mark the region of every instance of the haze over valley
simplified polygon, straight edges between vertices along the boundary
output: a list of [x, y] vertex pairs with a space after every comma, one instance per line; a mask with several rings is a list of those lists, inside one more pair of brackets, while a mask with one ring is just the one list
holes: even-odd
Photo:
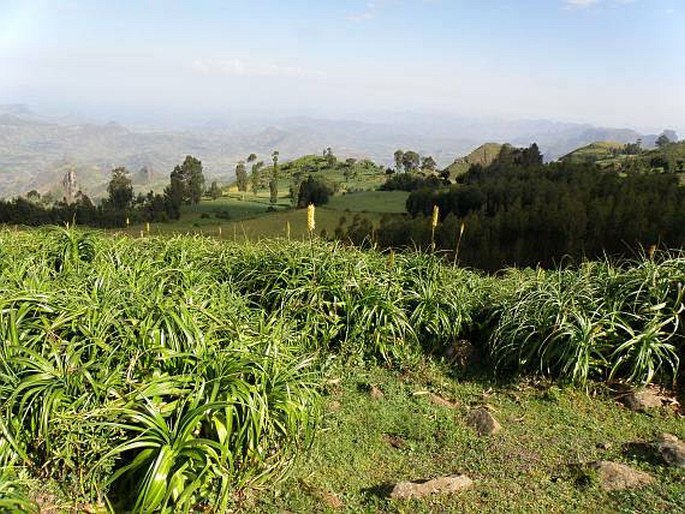
[[609, 128], [580, 123], [558, 122], [546, 120], [510, 120], [459, 117], [435, 112], [392, 112], [367, 114], [364, 120], [314, 118], [302, 116], [227, 115], [202, 122], [186, 123], [184, 127], [151, 129], [138, 123], [128, 127], [115, 121], [104, 122], [76, 116], [47, 116], [25, 104], [0, 105], [0, 196], [8, 197], [34, 190], [44, 193], [58, 186], [67, 169], [75, 169], [82, 192], [97, 198], [104, 193], [112, 168], [123, 166], [132, 171], [134, 184], [140, 191], [162, 188], [171, 170], [186, 155], [193, 155], [202, 160], [208, 178], [226, 184], [233, 180], [236, 163], [252, 152], [267, 157], [276, 148], [285, 161], [307, 154], [320, 154], [323, 149], [332, 146], [339, 157], [366, 158], [387, 166], [392, 166], [393, 152], [398, 148], [413, 148], [423, 155], [432, 155], [442, 168], [485, 142], [507, 142], [521, 147], [536, 142], [547, 160], [553, 160], [575, 149], [596, 141], [633, 142], [641, 138], [645, 146], [652, 146], [658, 134], [642, 134], [629, 128]]

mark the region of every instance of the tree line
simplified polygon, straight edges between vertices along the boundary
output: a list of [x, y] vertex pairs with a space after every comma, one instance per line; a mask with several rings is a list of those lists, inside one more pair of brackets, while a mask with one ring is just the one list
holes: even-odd
[[[188, 154], [183, 162], [175, 167], [170, 174], [169, 183], [161, 194], [152, 191], [134, 196], [131, 174], [125, 167], [118, 167], [112, 170], [111, 178], [107, 187], [108, 196], [97, 205], [86, 195], [79, 191], [72, 195], [70, 191], [62, 200], [55, 202], [44, 202], [38, 192], [32, 191], [25, 197], [19, 197], [8, 200], [0, 200], [0, 223], [17, 224], [33, 226], [72, 223], [102, 228], [110, 228], [123, 227], [130, 223], [143, 222], [160, 222], [179, 219], [181, 215], [181, 206], [198, 203], [205, 192], [205, 179], [201, 161]], [[220, 192], [218, 185], [214, 182], [207, 192], [215, 198]], [[70, 188], [74, 183], [73, 172], [69, 172], [68, 181]]]
[[[359, 217], [346, 228], [343, 223], [336, 232], [336, 237], [358, 244], [374, 244], [389, 248], [435, 248], [453, 256], [459, 243], [459, 263], [495, 271], [509, 265], [530, 266], [551, 266], [566, 259], [596, 258], [605, 255], [632, 255], [638, 248], [659, 245], [672, 248], [685, 246], [685, 190], [676, 174], [631, 172], [627, 173], [598, 169], [595, 165], [561, 162], [544, 164], [536, 144], [528, 148], [503, 147], [499, 157], [488, 167], [475, 165], [454, 185], [422, 188], [411, 193], [406, 202], [407, 216], [386, 216], [375, 230], [370, 222]], [[437, 225], [433, 226], [432, 216], [437, 206]]]

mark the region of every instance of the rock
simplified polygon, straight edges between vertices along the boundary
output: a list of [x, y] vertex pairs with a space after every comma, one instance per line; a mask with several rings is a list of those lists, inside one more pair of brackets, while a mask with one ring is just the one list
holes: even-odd
[[653, 482], [654, 478], [647, 473], [632, 468], [626, 465], [610, 461], [599, 461], [590, 465], [598, 472], [602, 488], [608, 491], [631, 489], [642, 487]]
[[496, 433], [501, 430], [501, 426], [485, 407], [478, 407], [469, 414], [467, 418], [467, 423], [476, 429], [479, 435], [490, 435]]
[[390, 495], [391, 498], [401, 499], [422, 497], [433, 494], [455, 493], [471, 487], [473, 482], [467, 475], [453, 475], [420, 482], [402, 482], [398, 483], [394, 486]]
[[405, 449], [406, 445], [405, 441], [401, 438], [397, 436], [389, 434], [387, 434], [382, 437], [388, 444], [394, 448], [399, 449]]
[[642, 389], [633, 390], [623, 393], [618, 397], [619, 401], [629, 409], [638, 412], [644, 412], [652, 409], [659, 408], [670, 402], [669, 397], [663, 394], [662, 390], [655, 386], [649, 386]]
[[369, 393], [372, 399], [377, 400], [381, 400], [384, 396], [383, 392], [377, 387], [375, 385], [371, 385], [370, 388]]
[[317, 484], [312, 484], [304, 480], [299, 480], [300, 484], [303, 490], [325, 504], [332, 509], [338, 509], [344, 506], [343, 502], [337, 494], [330, 490], [322, 487]]
[[464, 339], [455, 341], [446, 348], [445, 356], [451, 364], [461, 370], [465, 370], [470, 367], [477, 366], [480, 362], [480, 356], [477, 349], [470, 341]]
[[458, 408], [459, 404], [456, 402], [451, 401], [444, 398], [443, 397], [433, 393], [429, 393], [428, 397], [431, 402], [435, 405], [444, 407], [454, 409]]
[[655, 446], [662, 459], [667, 465], [676, 467], [685, 468], [685, 443], [672, 434], [662, 433], [657, 439]]
[[344, 505], [342, 501], [337, 494], [327, 491], [322, 494], [322, 499], [327, 505], [333, 509], [338, 509], [343, 507]]

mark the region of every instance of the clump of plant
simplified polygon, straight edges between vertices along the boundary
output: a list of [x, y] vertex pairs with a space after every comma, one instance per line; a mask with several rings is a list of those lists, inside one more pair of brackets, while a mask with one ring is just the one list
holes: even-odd
[[496, 368], [501, 371], [537, 372], [584, 384], [588, 379], [622, 379], [629, 382], [648, 383], [656, 379], [673, 382], [677, 378], [679, 366], [678, 348], [682, 348], [685, 333], [683, 329], [685, 262], [681, 255], [656, 262], [649, 259], [634, 263], [587, 262], [576, 269], [567, 268], [548, 272], [541, 270], [523, 279], [510, 297], [501, 298], [497, 311], [497, 322], [490, 338], [490, 349]]

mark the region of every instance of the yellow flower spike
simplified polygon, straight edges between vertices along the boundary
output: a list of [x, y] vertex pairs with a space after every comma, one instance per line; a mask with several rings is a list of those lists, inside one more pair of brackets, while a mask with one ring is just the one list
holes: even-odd
[[315, 229], [315, 205], [310, 203], [307, 209], [307, 224], [309, 232], [312, 233]]

